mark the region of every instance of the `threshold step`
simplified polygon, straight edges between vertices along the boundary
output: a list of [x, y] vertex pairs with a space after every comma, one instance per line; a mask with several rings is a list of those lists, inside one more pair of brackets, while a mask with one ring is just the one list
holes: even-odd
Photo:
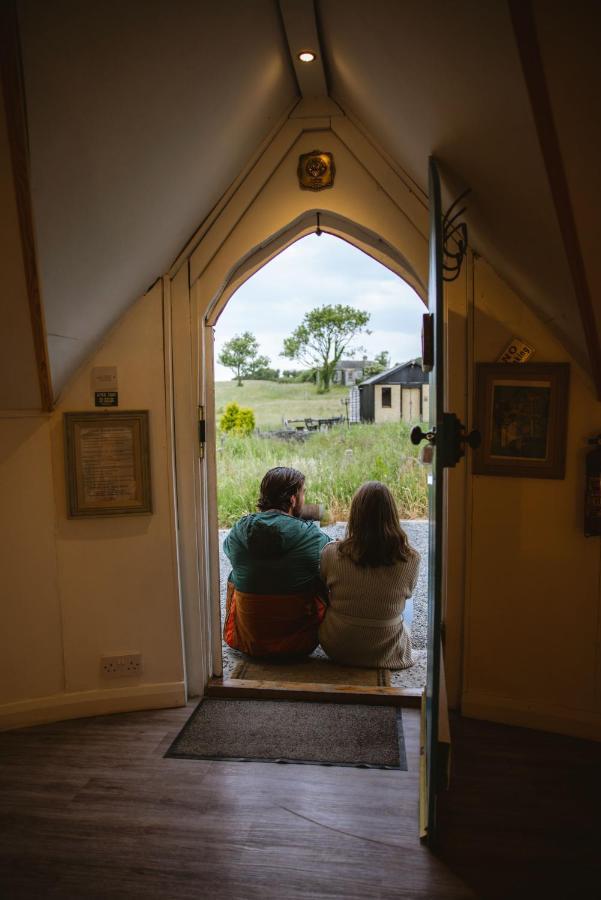
[[313, 702], [330, 702], [396, 706], [412, 708], [419, 708], [421, 703], [422, 690], [391, 687], [365, 686], [318, 683], [306, 683], [278, 681], [214, 678], [210, 679], [205, 690], [205, 696], [213, 697], [246, 699], [295, 700]]

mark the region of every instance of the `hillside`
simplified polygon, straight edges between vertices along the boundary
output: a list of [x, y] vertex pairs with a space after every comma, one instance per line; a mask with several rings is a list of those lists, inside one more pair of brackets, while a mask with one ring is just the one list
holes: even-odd
[[234, 401], [243, 406], [252, 408], [255, 414], [256, 426], [263, 430], [276, 429], [281, 426], [284, 418], [292, 419], [333, 417], [345, 415], [346, 409], [342, 401], [349, 396], [349, 387], [333, 387], [328, 394], [318, 394], [314, 385], [307, 383], [283, 383], [263, 381], [245, 381], [240, 388], [235, 381], [221, 381], [215, 383], [215, 398], [217, 417], [219, 419], [227, 403]]

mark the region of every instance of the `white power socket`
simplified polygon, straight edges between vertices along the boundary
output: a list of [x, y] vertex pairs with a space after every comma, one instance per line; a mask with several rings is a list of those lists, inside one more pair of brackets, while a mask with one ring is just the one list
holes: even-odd
[[108, 677], [114, 677], [133, 676], [140, 675], [143, 670], [141, 653], [126, 653], [128, 654], [107, 655], [101, 657], [101, 675]]

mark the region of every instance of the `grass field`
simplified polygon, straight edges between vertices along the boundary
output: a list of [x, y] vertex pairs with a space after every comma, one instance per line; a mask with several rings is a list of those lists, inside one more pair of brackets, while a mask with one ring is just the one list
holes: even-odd
[[[260, 480], [268, 469], [281, 464], [302, 470], [306, 477], [306, 503], [324, 503], [332, 521], [347, 520], [352, 495], [359, 485], [368, 480], [377, 480], [386, 483], [395, 496], [401, 519], [420, 518], [427, 515], [427, 492], [426, 469], [417, 462], [418, 449], [409, 440], [410, 425], [400, 422], [378, 425], [367, 424], [335, 427], [329, 431], [314, 433], [304, 441], [288, 441], [254, 435], [247, 437], [219, 434], [217, 448], [219, 523], [221, 527], [229, 527], [242, 515], [255, 511]], [[227, 402], [233, 400], [254, 410], [258, 429], [269, 430], [281, 427], [283, 418], [326, 417], [340, 415], [344, 410], [339, 398], [348, 396], [348, 388], [336, 388], [326, 395], [318, 395], [313, 385], [250, 381], [239, 389], [234, 382], [216, 383], [216, 406], [219, 419]]]
[[215, 383], [215, 400], [218, 421], [227, 403], [234, 401], [241, 406], [252, 408], [255, 414], [256, 427], [262, 430], [281, 428], [284, 417], [290, 419], [334, 417], [345, 414], [345, 407], [341, 400], [348, 397], [349, 391], [347, 387], [333, 387], [328, 394], [318, 394], [314, 385], [309, 383], [283, 383], [263, 381], [245, 381], [242, 387], [238, 387], [235, 381]]

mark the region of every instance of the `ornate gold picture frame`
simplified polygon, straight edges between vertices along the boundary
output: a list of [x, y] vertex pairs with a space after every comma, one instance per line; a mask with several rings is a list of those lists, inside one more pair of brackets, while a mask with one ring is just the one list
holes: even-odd
[[148, 411], [135, 411], [110, 412], [69, 412], [64, 414], [65, 455], [67, 490], [67, 511], [69, 517], [92, 517], [148, 514], [152, 512], [149, 441]]
[[473, 454], [473, 474], [539, 478], [562, 479], [565, 474], [568, 396], [569, 392], [569, 363], [501, 364], [481, 363], [476, 365], [475, 428], [481, 432], [482, 440], [480, 447]]

